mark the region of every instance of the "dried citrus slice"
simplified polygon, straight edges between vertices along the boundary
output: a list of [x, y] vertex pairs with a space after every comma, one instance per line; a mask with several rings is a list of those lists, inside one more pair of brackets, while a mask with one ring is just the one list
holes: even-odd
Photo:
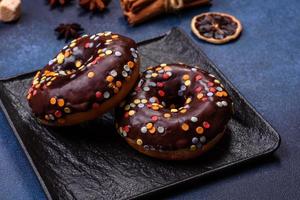
[[194, 34], [199, 38], [206, 41], [211, 43], [220, 44], [228, 42], [237, 38], [240, 34], [242, 30], [242, 26], [239, 20], [233, 16], [228, 14], [216, 12], [206, 12], [208, 13], [203, 13], [194, 17], [193, 18], [191, 24], [191, 28]]

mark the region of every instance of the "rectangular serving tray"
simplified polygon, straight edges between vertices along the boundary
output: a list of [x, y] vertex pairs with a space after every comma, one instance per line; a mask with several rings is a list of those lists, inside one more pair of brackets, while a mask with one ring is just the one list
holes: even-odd
[[113, 112], [107, 114], [96, 120], [72, 127], [60, 128], [52, 128], [40, 125], [31, 114], [25, 96], [34, 72], [7, 79], [0, 81], [0, 104], [15, 134], [23, 148], [49, 199], [128, 199], [148, 196], [183, 183], [188, 182], [219, 171], [269, 154], [275, 151], [280, 145], [280, 136], [270, 125], [243, 97], [230, 82], [184, 32], [179, 29], [175, 28], [163, 36], [138, 43], [141, 56], [143, 70], [147, 66], [165, 63], [183, 62], [192, 65], [197, 65], [215, 75], [221, 80], [233, 98], [235, 114], [229, 123], [224, 140], [216, 146], [213, 150], [202, 157], [197, 159], [183, 162], [165, 161], [150, 158], [139, 153], [133, 149], [115, 132], [114, 125]]

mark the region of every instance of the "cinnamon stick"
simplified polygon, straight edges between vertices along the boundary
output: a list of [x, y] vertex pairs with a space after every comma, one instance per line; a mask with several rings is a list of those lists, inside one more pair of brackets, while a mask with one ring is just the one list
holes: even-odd
[[166, 13], [174, 12], [185, 9], [207, 5], [211, 4], [211, 0], [120, 0], [121, 6], [123, 10], [124, 15], [127, 19], [129, 24], [134, 25], [141, 23], [159, 15]]

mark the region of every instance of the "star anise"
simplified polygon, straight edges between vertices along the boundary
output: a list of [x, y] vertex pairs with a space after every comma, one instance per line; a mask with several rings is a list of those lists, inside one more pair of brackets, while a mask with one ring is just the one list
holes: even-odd
[[103, 0], [79, 0], [79, 2], [80, 6], [86, 9], [93, 11], [100, 10], [98, 11], [103, 11], [106, 7], [107, 1]]
[[51, 7], [57, 6], [58, 5], [62, 5], [63, 6], [69, 2], [71, 0], [47, 0]]
[[60, 24], [56, 29], [55, 27], [55, 32], [57, 32], [58, 38], [58, 39], [62, 39], [65, 38], [66, 43], [69, 40], [74, 39], [80, 36], [84, 29], [82, 28], [80, 24], [74, 23], [70, 23], [72, 24]]

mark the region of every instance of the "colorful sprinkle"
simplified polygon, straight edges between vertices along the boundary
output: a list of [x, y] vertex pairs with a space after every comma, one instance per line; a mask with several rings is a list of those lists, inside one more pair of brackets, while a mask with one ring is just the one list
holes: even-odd
[[183, 123], [181, 126], [182, 130], [187, 131], [189, 130], [189, 125], [187, 123]]

